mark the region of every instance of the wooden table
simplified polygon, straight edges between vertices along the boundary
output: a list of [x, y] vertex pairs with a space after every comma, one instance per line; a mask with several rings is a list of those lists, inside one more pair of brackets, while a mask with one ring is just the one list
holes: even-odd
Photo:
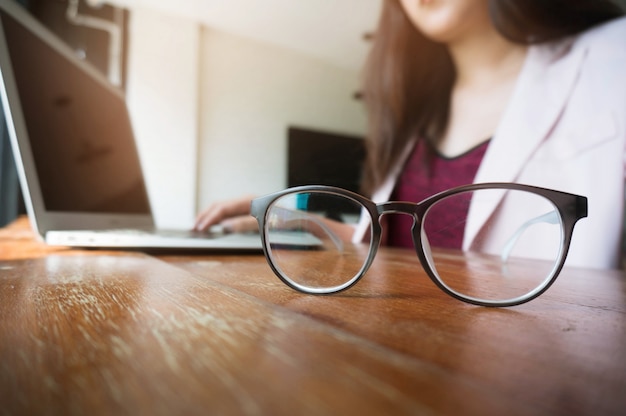
[[575, 269], [565, 269], [553, 287], [538, 299], [514, 308], [494, 309], [467, 305], [444, 294], [427, 278], [413, 254], [397, 250], [381, 250], [371, 270], [355, 287], [339, 295], [321, 296], [302, 295], [286, 287], [271, 272], [262, 255], [233, 255], [155, 256], [130, 252], [82, 251], [48, 247], [35, 241], [24, 218], [0, 231], [0, 414], [146, 414], [261, 415], [342, 414], [626, 415], [626, 280], [622, 272]]

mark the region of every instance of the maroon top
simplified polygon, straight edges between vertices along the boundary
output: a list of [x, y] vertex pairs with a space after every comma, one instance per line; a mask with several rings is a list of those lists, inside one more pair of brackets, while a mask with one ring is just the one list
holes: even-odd
[[[456, 157], [448, 158], [434, 150], [428, 166], [423, 162], [425, 152], [430, 144], [425, 140], [419, 140], [399, 177], [391, 197], [392, 201], [404, 201], [419, 202], [436, 193], [461, 185], [472, 183], [489, 144], [489, 140]], [[387, 217], [388, 242], [389, 246], [406, 247], [413, 247], [411, 228], [413, 220], [409, 215], [394, 214]], [[439, 234], [429, 240], [430, 246], [461, 249], [463, 237], [462, 229], [456, 228], [454, 232], [446, 234]], [[448, 212], [446, 216], [437, 219], [442, 227], [454, 220], [467, 215], [467, 207], [460, 206], [453, 212]]]

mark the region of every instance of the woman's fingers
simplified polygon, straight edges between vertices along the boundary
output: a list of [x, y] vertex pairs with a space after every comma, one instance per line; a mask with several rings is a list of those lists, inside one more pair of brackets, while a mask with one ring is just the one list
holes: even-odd
[[194, 229], [200, 231], [205, 231], [213, 225], [220, 224], [225, 220], [236, 217], [245, 216], [250, 214], [250, 203], [254, 196], [244, 196], [239, 198], [230, 200], [217, 202], [211, 205], [197, 216]]
[[222, 228], [223, 226], [223, 231], [228, 233], [233, 232], [242, 233], [258, 231], [258, 224], [255, 218], [249, 215], [247, 216], [242, 216], [230, 218], [225, 220], [221, 222]]

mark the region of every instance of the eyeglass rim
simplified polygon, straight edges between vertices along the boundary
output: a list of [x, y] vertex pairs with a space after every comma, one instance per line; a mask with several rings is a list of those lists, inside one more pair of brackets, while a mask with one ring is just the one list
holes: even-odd
[[351, 199], [367, 210], [372, 219], [378, 217], [376, 206], [374, 202], [354, 192], [342, 188], [322, 185], [308, 185], [289, 188], [253, 199], [251, 203], [251, 214], [258, 222], [262, 243], [262, 247], [266, 260], [276, 276], [285, 284], [293, 289], [306, 294], [323, 295], [328, 295], [344, 291], [355, 285], [366, 273], [375, 258], [380, 242], [382, 231], [379, 221], [370, 221], [372, 236], [377, 236], [370, 243], [366, 260], [357, 273], [345, 283], [327, 288], [313, 288], [299, 284], [281, 272], [280, 266], [276, 265], [270, 252], [266, 229], [267, 217], [270, 208], [274, 202], [290, 194], [313, 192], [332, 194]]
[[[262, 242], [262, 247], [267, 261], [274, 273], [288, 286], [303, 293], [312, 294], [332, 294], [346, 290], [356, 284], [366, 273], [373, 261], [380, 245], [382, 232], [380, 217], [388, 211], [389, 207], [399, 204], [410, 204], [421, 219], [425, 212], [439, 200], [461, 193], [488, 189], [519, 190], [542, 196], [551, 202], [557, 210], [561, 221], [563, 231], [560, 258], [556, 261], [551, 273], [545, 280], [547, 282], [525, 295], [512, 299], [500, 301], [483, 300], [463, 295], [449, 289], [441, 280], [426, 258], [420, 238], [414, 238], [415, 250], [422, 266], [431, 280], [442, 290], [449, 295], [461, 301], [479, 306], [500, 307], [515, 306], [529, 301], [541, 295], [552, 285], [562, 270], [568, 254], [574, 227], [577, 221], [588, 216], [588, 201], [586, 197], [566, 192], [526, 184], [503, 182], [486, 182], [459, 186], [435, 194], [417, 203], [409, 203], [389, 201], [378, 204], [360, 194], [338, 187], [322, 185], [308, 185], [292, 187], [256, 198], [251, 203], [251, 214], [258, 221]], [[273, 203], [286, 195], [306, 192], [316, 192], [332, 194], [349, 198], [360, 204], [370, 214], [371, 224], [370, 249], [366, 260], [358, 273], [346, 283], [327, 289], [308, 288], [295, 284], [277, 268], [271, 258], [265, 228], [268, 211]]]

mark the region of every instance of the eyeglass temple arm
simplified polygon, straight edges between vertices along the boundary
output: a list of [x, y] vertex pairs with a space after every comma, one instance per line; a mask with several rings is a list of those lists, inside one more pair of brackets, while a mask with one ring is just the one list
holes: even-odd
[[546, 223], [555, 225], [560, 223], [560, 217], [557, 211], [553, 209], [553, 211], [547, 213], [531, 219], [527, 221], [519, 227], [516, 231], [509, 239], [504, 246], [501, 254], [501, 258], [502, 262], [506, 262], [508, 258], [516, 243], [524, 232], [531, 226], [540, 223]]
[[304, 211], [278, 207], [273, 208], [290, 220], [283, 222], [287, 225], [293, 222], [304, 219], [312, 222], [319, 226], [322, 231], [327, 235], [339, 251], [343, 251], [344, 247], [344, 242], [332, 229], [326, 222], [329, 221], [319, 216]]

